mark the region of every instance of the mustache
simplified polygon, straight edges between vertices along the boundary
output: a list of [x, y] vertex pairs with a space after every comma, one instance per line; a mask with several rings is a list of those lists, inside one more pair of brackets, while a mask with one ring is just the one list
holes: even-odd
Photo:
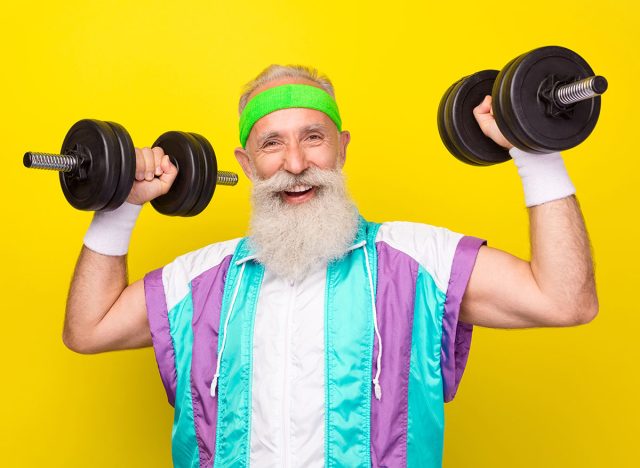
[[[254, 179], [251, 194], [252, 211], [250, 225], [250, 244], [255, 252], [259, 261], [278, 276], [289, 279], [302, 278], [317, 265], [342, 256], [352, 244], [358, 226], [358, 212], [347, 192], [344, 175], [340, 168], [320, 169], [313, 165], [298, 175], [282, 170], [263, 180]], [[296, 205], [290, 205], [283, 201], [282, 192], [296, 185], [310, 185], [316, 187], [316, 195], [306, 202]]]
[[339, 174], [338, 170], [330, 169], [320, 169], [316, 167], [311, 167], [299, 174], [293, 174], [284, 170], [279, 171], [275, 174], [267, 179], [256, 180], [254, 184], [262, 193], [267, 192], [278, 193], [284, 191], [289, 191], [298, 185], [307, 185], [317, 187], [322, 187], [331, 184]]

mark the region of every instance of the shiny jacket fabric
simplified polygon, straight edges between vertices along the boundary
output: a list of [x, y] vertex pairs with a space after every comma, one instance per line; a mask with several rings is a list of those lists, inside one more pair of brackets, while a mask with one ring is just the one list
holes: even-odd
[[[175, 467], [286, 466], [415, 467], [441, 467], [444, 423], [443, 403], [454, 397], [467, 361], [473, 327], [458, 321], [459, 307], [482, 240], [423, 224], [398, 222], [378, 224], [361, 219], [354, 245], [342, 259], [323, 265], [291, 296], [293, 314], [280, 323], [272, 317], [286, 309], [276, 299], [286, 293], [286, 282], [278, 282], [254, 257], [245, 238], [214, 244], [181, 257], [145, 277], [145, 295], [156, 360], [170, 405], [176, 407], [172, 435], [172, 456]], [[381, 399], [374, 396], [372, 379], [376, 374], [381, 341], [382, 349], [380, 364]], [[217, 395], [212, 398], [210, 389], [223, 340]], [[380, 332], [380, 341], [374, 331], [374, 321]]]

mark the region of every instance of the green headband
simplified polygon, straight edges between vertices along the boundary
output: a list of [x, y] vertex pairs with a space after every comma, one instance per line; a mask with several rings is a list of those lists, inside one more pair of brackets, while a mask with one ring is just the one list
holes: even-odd
[[300, 84], [286, 84], [271, 88], [254, 96], [247, 104], [240, 117], [240, 141], [244, 149], [252, 127], [257, 121], [268, 114], [278, 110], [290, 108], [307, 108], [324, 112], [335, 124], [341, 132], [341, 120], [336, 101], [324, 90], [315, 86]]

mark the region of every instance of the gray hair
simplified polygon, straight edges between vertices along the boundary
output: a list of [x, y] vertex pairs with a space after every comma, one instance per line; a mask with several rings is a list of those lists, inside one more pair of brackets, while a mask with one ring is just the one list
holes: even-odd
[[281, 78], [289, 77], [294, 78], [303, 78], [314, 82], [318, 85], [335, 99], [335, 95], [333, 85], [327, 76], [319, 73], [317, 69], [301, 65], [282, 65], [272, 64], [265, 69], [254, 79], [245, 85], [243, 89], [243, 93], [240, 98], [238, 110], [241, 115], [247, 103], [252, 92], [263, 85]]

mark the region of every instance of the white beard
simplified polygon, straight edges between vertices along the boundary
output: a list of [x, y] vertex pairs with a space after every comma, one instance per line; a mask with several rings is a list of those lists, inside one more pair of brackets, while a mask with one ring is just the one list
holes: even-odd
[[[256, 253], [258, 261], [278, 276], [291, 280], [301, 280], [314, 267], [342, 257], [351, 246], [358, 228], [358, 211], [347, 192], [344, 176], [339, 170], [322, 170], [312, 167], [297, 176], [281, 170], [267, 180], [254, 180], [251, 198], [253, 209], [250, 225], [250, 244]], [[308, 201], [298, 205], [289, 205], [281, 199], [281, 192], [290, 190], [297, 185], [309, 185], [315, 187], [315, 196]]]

